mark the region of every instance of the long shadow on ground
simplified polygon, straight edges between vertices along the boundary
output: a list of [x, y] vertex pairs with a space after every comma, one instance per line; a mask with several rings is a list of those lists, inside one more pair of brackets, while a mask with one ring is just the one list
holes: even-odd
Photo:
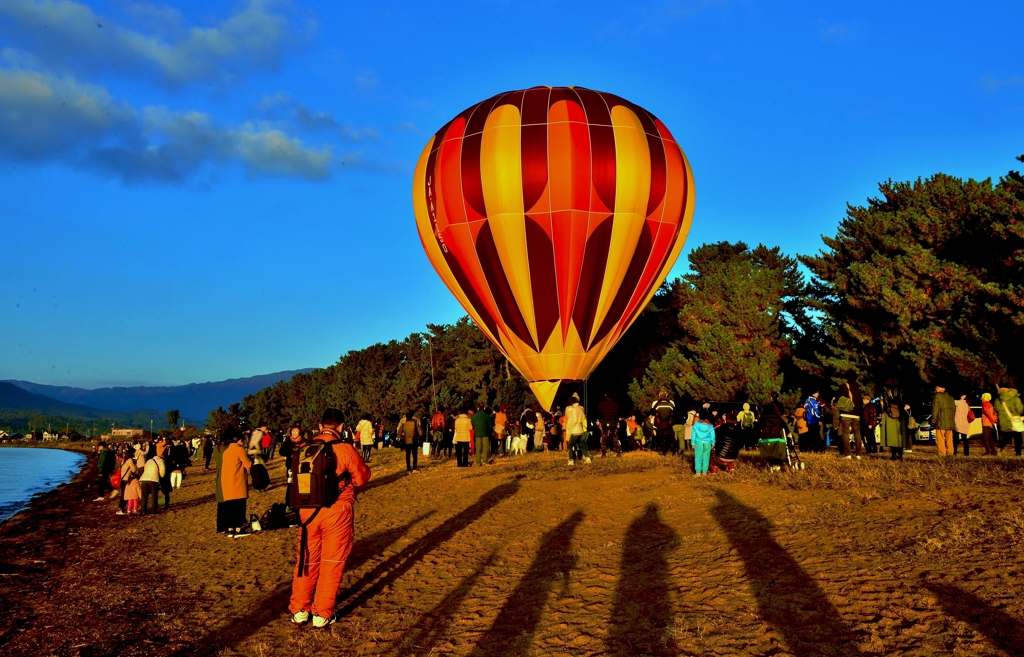
[[456, 621], [458, 612], [481, 576], [494, 562], [497, 552], [492, 552], [487, 559], [470, 574], [460, 581], [458, 585], [427, 613], [423, 614], [403, 636], [399, 641], [396, 651], [401, 656], [429, 654], [444, 640], [452, 624]]
[[536, 555], [528, 569], [499, 612], [491, 627], [474, 649], [473, 655], [493, 657], [503, 657], [507, 655], [524, 655], [532, 653], [532, 643], [550, 594], [556, 583], [560, 583], [562, 596], [567, 592], [571, 571], [575, 568], [578, 558], [572, 551], [572, 540], [577, 528], [584, 518], [583, 511], [577, 511], [556, 527], [544, 534]]
[[713, 516], [742, 560], [763, 620], [780, 633], [789, 651], [795, 655], [855, 656], [862, 654], [854, 642], [853, 632], [824, 592], [811, 577], [775, 539], [771, 522], [755, 509], [743, 504], [728, 493], [720, 489], [715, 491], [718, 503], [712, 510]]
[[[184, 657], [212, 655], [237, 644], [280, 617], [287, 608], [291, 592], [291, 582], [287, 581], [278, 586], [271, 594], [254, 603], [248, 613], [207, 634], [192, 644], [171, 653], [171, 657]], [[416, 525], [430, 517], [435, 512], [429, 511], [405, 525], [373, 534], [357, 541], [346, 565], [346, 571], [358, 569], [370, 558], [381, 553], [405, 535]], [[391, 483], [403, 477], [406, 473], [397, 473], [369, 482], [372, 484], [360, 489], [360, 495], [373, 488]]]
[[676, 532], [661, 520], [657, 504], [648, 504], [643, 513], [635, 519], [627, 529], [620, 566], [620, 577], [616, 586], [606, 642], [609, 652], [613, 654], [644, 655], [675, 655], [680, 654], [669, 633], [675, 619], [670, 592], [670, 572], [668, 557], [674, 549], [678, 540]]
[[359, 488], [359, 494], [363, 494], [378, 487], [387, 485], [409, 476], [407, 472], [403, 470], [378, 478], [373, 478], [363, 487]]
[[930, 582], [923, 585], [937, 595], [945, 613], [971, 625], [978, 631], [986, 636], [993, 646], [1010, 654], [1020, 654], [1024, 649], [1024, 623], [1005, 611], [996, 607], [977, 596], [956, 586], [934, 582]]
[[[192, 645], [184, 647], [173, 653], [173, 657], [184, 657], [194, 655], [210, 655], [218, 653], [224, 648], [233, 646], [250, 636], [261, 628], [280, 618], [286, 612], [291, 593], [291, 581], [289, 580], [280, 585], [269, 595], [254, 603], [246, 614], [233, 620], [226, 625], [206, 635]], [[380, 553], [404, 536], [416, 525], [430, 517], [435, 512], [431, 511], [421, 515], [405, 525], [375, 533], [356, 542], [349, 560], [346, 564], [346, 570], [358, 569], [370, 558]]]
[[396, 581], [411, 569], [427, 555], [451, 539], [460, 531], [472, 524], [493, 507], [516, 494], [520, 486], [518, 480], [497, 486], [484, 494], [473, 504], [429, 532], [424, 536], [376, 566], [338, 596], [339, 603], [346, 601], [343, 607], [339, 607], [339, 615], [344, 615], [359, 607]]

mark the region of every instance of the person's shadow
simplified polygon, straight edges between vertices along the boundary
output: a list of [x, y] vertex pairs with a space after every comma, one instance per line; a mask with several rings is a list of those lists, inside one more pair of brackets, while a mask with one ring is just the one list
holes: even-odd
[[745, 505], [719, 488], [715, 493], [718, 503], [712, 510], [713, 516], [742, 560], [762, 618], [767, 625], [779, 632], [788, 651], [795, 655], [813, 655], [854, 656], [862, 654], [856, 645], [852, 628], [841, 618], [841, 614], [814, 580], [775, 539], [771, 522], [755, 509]]
[[668, 559], [678, 540], [678, 534], [661, 520], [657, 505], [651, 503], [630, 525], [626, 533], [620, 565], [620, 575], [614, 595], [608, 633], [605, 642], [609, 653], [635, 655], [677, 655], [679, 652], [670, 634], [675, 617], [670, 592], [670, 570]]
[[499, 485], [483, 494], [476, 502], [379, 564], [338, 595], [338, 616], [344, 616], [365, 603], [390, 586], [420, 562], [424, 557], [443, 545], [457, 534], [483, 516], [492, 508], [501, 502], [514, 496], [521, 486], [518, 480]]
[[534, 559], [504, 604], [490, 628], [479, 641], [471, 654], [475, 656], [500, 657], [531, 654], [533, 639], [553, 588], [559, 584], [562, 596], [567, 592], [571, 572], [576, 566], [578, 558], [572, 550], [572, 540], [577, 528], [584, 518], [583, 511], [577, 511], [559, 525], [544, 534]]
[[937, 595], [945, 613], [971, 625], [978, 631], [986, 636], [993, 646], [1010, 654], [1024, 654], [1024, 623], [1005, 611], [994, 606], [977, 596], [953, 585], [930, 582], [923, 585]]
[[[338, 596], [338, 603], [348, 600], [338, 614], [344, 615], [379, 593], [414, 566], [426, 555], [443, 544], [457, 533], [474, 522], [492, 507], [515, 494], [520, 486], [517, 481], [499, 485], [483, 494], [476, 502], [391, 557], [378, 564]], [[291, 579], [278, 585], [276, 590], [253, 605], [248, 612], [173, 653], [171, 657], [189, 657], [215, 654], [226, 648], [233, 647], [270, 623], [282, 618], [286, 613], [291, 591]], [[380, 554], [403, 537], [416, 525], [432, 515], [434, 511], [429, 511], [403, 526], [373, 534], [357, 541], [345, 569], [349, 571], [357, 570], [368, 560]]]
[[493, 564], [497, 555], [496, 550], [471, 573], [460, 581], [447, 595], [428, 612], [424, 613], [397, 642], [396, 653], [403, 656], [412, 656], [432, 653], [433, 649], [444, 640], [452, 625], [457, 620], [459, 611], [481, 577]]

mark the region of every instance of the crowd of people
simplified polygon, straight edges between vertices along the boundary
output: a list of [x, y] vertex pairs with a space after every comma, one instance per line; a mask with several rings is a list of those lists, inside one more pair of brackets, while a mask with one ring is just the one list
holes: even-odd
[[[99, 501], [121, 497], [115, 514], [131, 516], [159, 513], [161, 493], [165, 512], [170, 509], [172, 492], [181, 487], [190, 467], [215, 467], [216, 531], [237, 539], [250, 535], [254, 525], [246, 510], [249, 492], [256, 484], [258, 470], [276, 456], [287, 461], [286, 503], [279, 505], [288, 520], [276, 526], [299, 527], [297, 558], [289, 607], [293, 623], [326, 627], [335, 621], [335, 601], [344, 566], [353, 544], [355, 490], [369, 481], [372, 452], [391, 446], [404, 449], [407, 472], [417, 473], [420, 453], [432, 459], [454, 459], [457, 467], [486, 466], [499, 459], [541, 451], [565, 452], [568, 466], [592, 463], [591, 448], [602, 456], [648, 450], [665, 456], [691, 453], [694, 476], [733, 470], [741, 450], [759, 448], [773, 468], [795, 467], [801, 452], [823, 451], [834, 445], [843, 458], [856, 458], [888, 448], [893, 459], [903, 459], [920, 424], [896, 384], [889, 382], [877, 397], [867, 397], [853, 381], [842, 384], [827, 403], [817, 391], [790, 411], [774, 393], [764, 406], [707, 401], [679, 413], [676, 403], [664, 390], [643, 413], [620, 414], [618, 402], [605, 394], [591, 419], [575, 393], [563, 409], [555, 406], [550, 413], [529, 405], [511, 417], [506, 406], [468, 406], [453, 412], [407, 412], [392, 428], [366, 414], [350, 426], [334, 408], [324, 411], [315, 433], [295, 425], [278, 437], [263, 423], [246, 434], [234, 427], [218, 436], [167, 436], [112, 445], [98, 443]], [[1017, 457], [1022, 454], [1022, 402], [1014, 387], [1000, 387], [995, 394], [980, 394], [981, 436], [986, 455], [995, 455], [1012, 442]], [[959, 446], [969, 456], [970, 424], [977, 419], [967, 393], [954, 398], [942, 384], [936, 386], [928, 419], [932, 424], [940, 457], [954, 456]]]
[[169, 510], [172, 491], [182, 487], [186, 470], [208, 445], [212, 445], [209, 438], [188, 440], [182, 438], [162, 437], [158, 439], [127, 441], [115, 446], [104, 441], [97, 444], [98, 492], [97, 502], [105, 501], [109, 492], [110, 499], [119, 498], [116, 514], [133, 516], [158, 513], [162, 494], [164, 511]]
[[[936, 385], [931, 408], [919, 407], [917, 413], [894, 382], [887, 382], [876, 396], [864, 395], [855, 381], [844, 382], [827, 401], [816, 390], [795, 408], [787, 409], [775, 393], [764, 406], [708, 401], [680, 413], [675, 402], [664, 390], [645, 412], [621, 414], [619, 404], [606, 394], [590, 419], [575, 393], [564, 407], [548, 411], [529, 405], [512, 415], [503, 403], [495, 407], [469, 405], [456, 411], [406, 412], [395, 426], [365, 414], [354, 424], [339, 419], [334, 429], [342, 443], [358, 446], [362, 463], [370, 464], [375, 450], [393, 446], [404, 450], [407, 472], [417, 473], [420, 457], [436, 460], [454, 459], [457, 467], [487, 466], [497, 459], [543, 451], [564, 452], [568, 466], [592, 463], [592, 450], [601, 456], [646, 450], [664, 455], [691, 453], [694, 475], [733, 470], [740, 451], [765, 447], [766, 442], [782, 442], [784, 452], [769, 461], [786, 467], [784, 455], [835, 450], [844, 458], [855, 459], [887, 449], [892, 459], [903, 460], [923, 426], [929, 430], [940, 456], [970, 455], [970, 437], [979, 435], [984, 456], [995, 456], [1012, 444], [1016, 457], [1022, 454], [1021, 398], [1016, 389], [1005, 385], [974, 400], [965, 392], [953, 397], [944, 385]], [[217, 468], [218, 530], [234, 536], [246, 536], [245, 498], [249, 495], [246, 474], [254, 463], [267, 463], [277, 452], [286, 459], [309, 440], [310, 433], [297, 424], [278, 437], [263, 423], [246, 435], [236, 429], [221, 436], [169, 437], [131, 441], [115, 446], [99, 443], [98, 501], [119, 496], [117, 515], [150, 515], [170, 507], [171, 493], [182, 485], [188, 468], [201, 463], [205, 469]], [[980, 432], [970, 429], [980, 418]]]
[[[1011, 443], [1018, 458], [1022, 453], [1022, 402], [1017, 390], [1010, 386], [999, 386], [995, 393], [983, 392], [974, 400], [968, 392], [960, 392], [955, 399], [944, 383], [936, 384], [930, 407], [920, 407], [917, 416], [895, 382], [885, 383], [877, 397], [866, 397], [855, 382], [844, 383], [828, 403], [815, 391], [793, 415], [799, 448], [806, 451], [824, 451], [827, 445], [836, 444], [843, 457], [859, 459], [865, 453], [876, 453], [888, 447], [892, 459], [900, 460], [912, 448], [914, 435], [923, 428], [928, 432], [924, 436], [935, 443], [940, 457], [955, 456], [962, 450], [964, 456], [970, 456], [970, 437], [980, 436], [985, 456], [997, 456]], [[971, 429], [980, 421], [980, 432]]]

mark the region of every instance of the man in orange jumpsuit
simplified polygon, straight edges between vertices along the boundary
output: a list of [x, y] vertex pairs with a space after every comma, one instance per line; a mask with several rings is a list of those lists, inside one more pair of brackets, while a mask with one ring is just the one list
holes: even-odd
[[[294, 623], [304, 624], [313, 613], [313, 627], [323, 628], [335, 622], [335, 604], [346, 561], [353, 547], [355, 488], [367, 484], [372, 474], [352, 445], [336, 442], [332, 446], [336, 460], [340, 494], [332, 505], [315, 509], [300, 509], [300, 517], [307, 533], [307, 554], [300, 554], [303, 548], [300, 530], [298, 563], [294, 574], [289, 609]], [[334, 409], [327, 409], [322, 416], [319, 435], [313, 440], [320, 442], [341, 441], [341, 436], [337, 429], [341, 420], [341, 413]], [[300, 572], [299, 563], [304, 566]]]

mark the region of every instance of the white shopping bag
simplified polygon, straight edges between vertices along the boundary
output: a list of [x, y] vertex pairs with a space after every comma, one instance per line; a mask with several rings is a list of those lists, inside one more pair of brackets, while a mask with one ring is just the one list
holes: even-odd
[[430, 454], [431, 443], [427, 442], [425, 442], [422, 447], [423, 455], [425, 456], [429, 456]]

